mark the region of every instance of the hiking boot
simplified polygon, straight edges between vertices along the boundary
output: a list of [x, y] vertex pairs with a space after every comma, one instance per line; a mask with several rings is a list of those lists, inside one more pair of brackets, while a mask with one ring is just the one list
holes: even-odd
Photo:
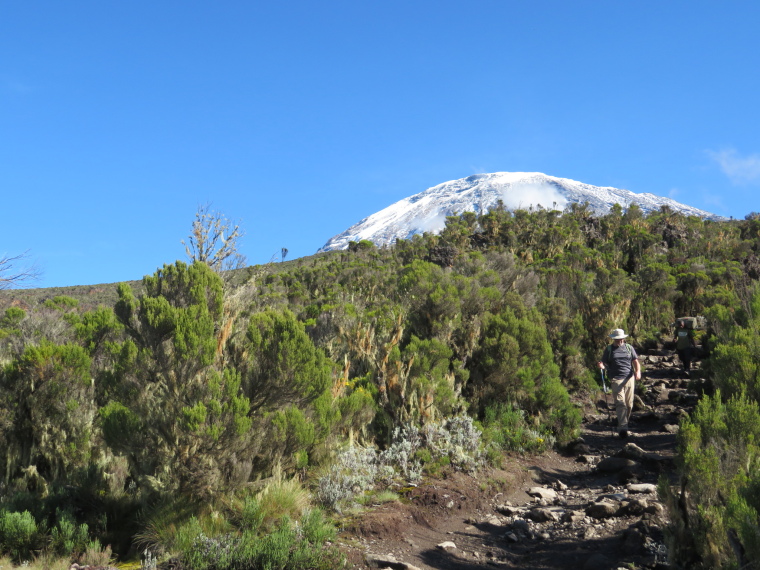
[[629, 435], [629, 431], [626, 429], [624, 429], [619, 432], [619, 437], [622, 439], [624, 439], [628, 437]]

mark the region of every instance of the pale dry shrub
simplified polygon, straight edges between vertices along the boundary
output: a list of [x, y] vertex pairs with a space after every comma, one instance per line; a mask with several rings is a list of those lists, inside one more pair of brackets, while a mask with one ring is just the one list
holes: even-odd
[[102, 567], [111, 565], [114, 558], [110, 545], [103, 547], [97, 539], [88, 544], [86, 549], [81, 558], [80, 564], [90, 566], [98, 566]]

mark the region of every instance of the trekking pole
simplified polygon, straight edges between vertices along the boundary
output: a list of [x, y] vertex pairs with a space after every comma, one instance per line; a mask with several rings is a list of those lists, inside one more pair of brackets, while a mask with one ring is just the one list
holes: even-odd
[[603, 389], [605, 397], [605, 403], [607, 408], [608, 414], [608, 421], [611, 427], [614, 433], [614, 428], [611, 415], [611, 410], [609, 405], [608, 396], [608, 389], [605, 378], [605, 373], [604, 369], [600, 369], [603, 385]]

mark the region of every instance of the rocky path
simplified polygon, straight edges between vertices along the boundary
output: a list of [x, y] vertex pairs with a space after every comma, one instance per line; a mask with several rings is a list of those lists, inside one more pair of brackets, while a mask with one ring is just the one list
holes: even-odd
[[697, 395], [689, 390], [689, 377], [677, 367], [671, 352], [661, 351], [643, 355], [645, 394], [636, 400], [630, 437], [622, 440], [614, 433], [614, 411], [607, 409], [603, 394], [587, 411], [581, 437], [562, 454], [548, 454], [535, 458], [514, 458], [507, 469], [488, 472], [475, 479], [459, 474], [406, 492], [406, 501], [379, 506], [347, 528], [345, 534], [350, 567], [434, 570], [472, 570], [492, 567], [501, 568], [602, 570], [624, 568], [668, 568], [664, 536], [665, 512], [656, 491], [658, 480], [672, 478], [676, 435], [680, 421], [697, 403]]

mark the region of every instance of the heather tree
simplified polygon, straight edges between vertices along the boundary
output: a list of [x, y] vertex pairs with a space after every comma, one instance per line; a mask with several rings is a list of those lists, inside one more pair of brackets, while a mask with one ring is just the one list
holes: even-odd
[[92, 431], [96, 412], [93, 383], [90, 374], [90, 358], [82, 347], [71, 344], [57, 345], [44, 341], [38, 345], [31, 345], [5, 369], [0, 380], [0, 413], [0, 431], [4, 436], [0, 457], [4, 456], [5, 481], [20, 474], [20, 470], [30, 468], [47, 482], [64, 479], [75, 470], [88, 465], [93, 447]]
[[136, 299], [129, 284], [121, 284], [115, 312], [128, 337], [119, 347], [113, 374], [112, 399], [101, 411], [106, 440], [112, 448], [128, 457], [134, 474], [142, 484], [157, 490], [171, 490], [203, 496], [212, 495], [233, 483], [238, 472], [239, 454], [244, 452], [251, 425], [248, 398], [241, 393], [239, 376], [236, 371], [223, 366], [218, 344], [223, 312], [222, 280], [204, 263], [185, 264], [178, 261], [143, 279], [145, 294]]

